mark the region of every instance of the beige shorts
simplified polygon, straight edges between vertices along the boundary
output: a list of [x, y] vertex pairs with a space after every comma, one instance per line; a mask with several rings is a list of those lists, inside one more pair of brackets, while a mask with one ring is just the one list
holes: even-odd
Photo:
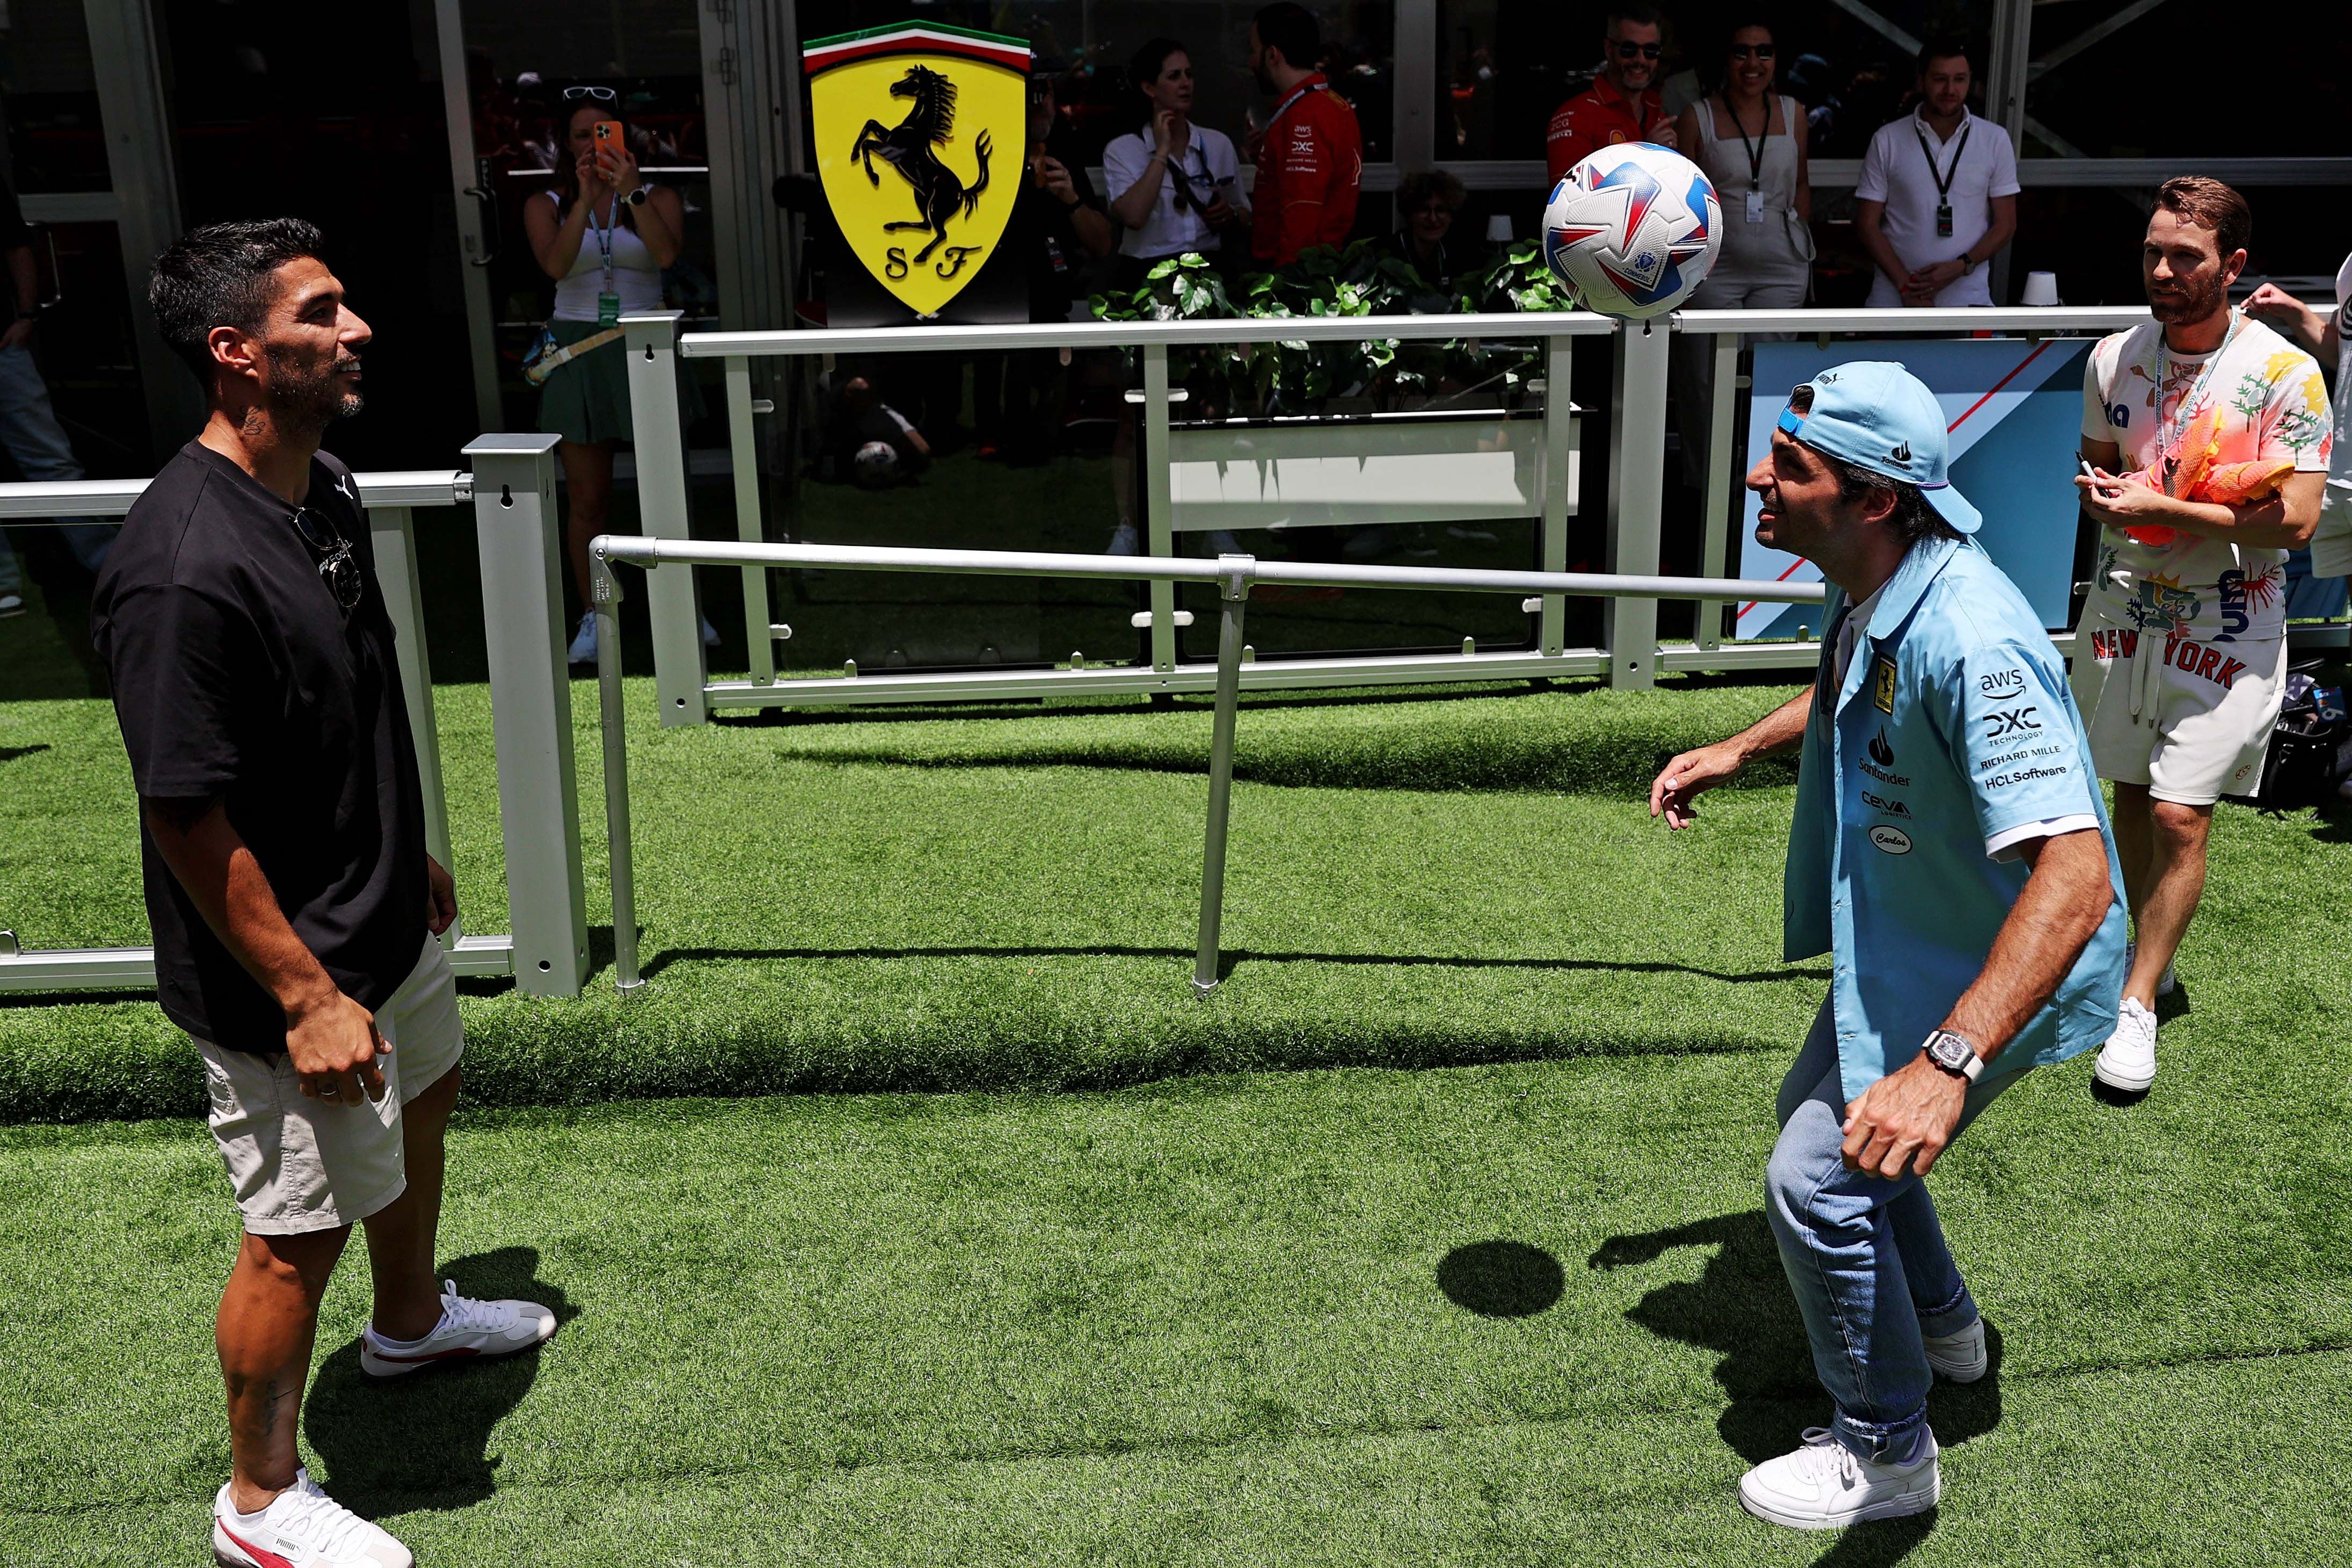
[[305, 1097], [287, 1055], [228, 1050], [201, 1040], [194, 1041], [205, 1061], [210, 1107], [208, 1117], [248, 1234], [294, 1235], [338, 1228], [362, 1220], [396, 1200], [406, 1187], [401, 1107], [444, 1078], [463, 1056], [464, 1042], [452, 969], [438, 941], [428, 936], [417, 966], [374, 1016], [378, 1029], [393, 1051], [381, 1061], [386, 1089], [383, 1101], [352, 1104]]
[[2352, 481], [2339, 482], [2332, 477], [2324, 489], [2321, 515], [2310, 548], [2310, 572], [2314, 578], [2352, 577]]
[[2084, 624], [2071, 671], [2076, 703], [2084, 716], [2095, 771], [2105, 780], [2146, 787], [2154, 799], [2189, 805], [2210, 805], [2226, 794], [2246, 794], [2257, 787], [2267, 743], [2284, 702], [2284, 641], [2213, 642]]

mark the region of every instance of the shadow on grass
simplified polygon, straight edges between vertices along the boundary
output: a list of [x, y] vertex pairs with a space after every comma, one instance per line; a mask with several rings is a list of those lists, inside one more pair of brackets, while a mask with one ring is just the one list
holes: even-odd
[[[1612, 1237], [1594, 1252], [1589, 1264], [1600, 1270], [1651, 1264], [1670, 1251], [1689, 1248], [1711, 1249], [1698, 1279], [1668, 1282], [1648, 1291], [1625, 1315], [1658, 1336], [1711, 1350], [1722, 1356], [1714, 1375], [1730, 1399], [1717, 1427], [1725, 1442], [1752, 1466], [1793, 1448], [1803, 1427], [1826, 1424], [1831, 1407], [1813, 1371], [1810, 1347], [1765, 1215], [1759, 1208], [1652, 1232]], [[1948, 1449], [1994, 1428], [2001, 1418], [2002, 1335], [1988, 1322], [1989, 1371], [1979, 1382], [1962, 1386], [1937, 1381], [1929, 1395], [1928, 1416], [1939, 1446]], [[1934, 1512], [1902, 1520], [1871, 1522], [1848, 1529], [1815, 1568], [1874, 1568], [1897, 1563], [1934, 1529]]]
[[27, 756], [47, 751], [53, 749], [48, 743], [36, 743], [28, 746], [16, 747], [0, 746], [0, 763], [5, 763]]
[[1565, 1278], [1561, 1265], [1550, 1252], [1523, 1242], [1499, 1239], [1456, 1247], [1440, 1261], [1434, 1275], [1440, 1290], [1454, 1304], [1481, 1316], [1508, 1318], [1533, 1316], [1554, 1305], [1564, 1291]]
[[[1827, 970], [1786, 968], [1735, 973], [1656, 961], [1611, 961], [1548, 957], [1308, 953], [1227, 948], [1221, 953], [1219, 977], [1223, 979], [1243, 963], [1304, 963], [1369, 967], [1429, 967], [1685, 975], [1734, 985], [1828, 979]], [[1193, 948], [1103, 945], [1084, 946], [933, 946], [814, 948], [747, 948], [685, 947], [662, 950], [644, 961], [640, 974], [648, 980], [677, 963], [785, 960], [881, 960], [945, 958], [1131, 957], [1191, 960], [1196, 956]], [[597, 926], [591, 933], [592, 967], [601, 971], [613, 961], [609, 926]], [[595, 932], [604, 933], [600, 946]]]
[[[500, 1457], [488, 1453], [492, 1430], [524, 1398], [535, 1380], [543, 1349], [493, 1362], [425, 1372], [379, 1385], [361, 1373], [359, 1343], [355, 1340], [326, 1358], [314, 1381], [304, 1418], [309, 1436], [327, 1471], [322, 1480], [338, 1500], [366, 1518], [421, 1509], [451, 1510], [479, 1502], [492, 1494]], [[578, 1314], [562, 1289], [538, 1279], [540, 1257], [535, 1248], [513, 1247], [459, 1259], [445, 1267], [463, 1295], [487, 1299], [519, 1298], [544, 1302], [566, 1323]]]

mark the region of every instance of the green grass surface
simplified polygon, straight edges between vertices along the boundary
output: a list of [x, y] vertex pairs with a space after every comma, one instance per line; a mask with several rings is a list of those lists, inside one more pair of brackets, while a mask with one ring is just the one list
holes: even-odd
[[[1242, 721], [1225, 988], [1205, 1004], [1188, 995], [1208, 717], [1199, 706], [855, 716], [635, 736], [647, 993], [550, 1003], [478, 987], [444, 1256], [467, 1288], [559, 1302], [565, 1330], [537, 1359], [379, 1390], [355, 1375], [365, 1270], [348, 1266], [330, 1299], [306, 1423], [321, 1476], [437, 1563], [1101, 1563], [2305, 1564], [2339, 1562], [2352, 1480], [2352, 1156], [2346, 826], [2225, 809], [2155, 1094], [2128, 1107], [2094, 1099], [2085, 1061], [2034, 1074], [1970, 1133], [1934, 1178], [1955, 1245], [1999, 1335], [1994, 1379], [1933, 1396], [1948, 1496], [1934, 1518], [1803, 1539], [1738, 1513], [1735, 1477], [1827, 1415], [1759, 1207], [1772, 1089], [1823, 988], [1823, 965], [1775, 962], [1788, 771], [1710, 800], [1702, 831], [1668, 838], [1638, 801], [1657, 757], [1760, 713], [1786, 688], [1733, 685], [1659, 691], [1253, 699]], [[226, 1466], [208, 1333], [236, 1219], [202, 1125], [169, 1120], [0, 1130], [0, 1563], [201, 1562], [204, 1504]], [[66, 701], [0, 706], [0, 918], [44, 946], [142, 939], [127, 783], [103, 706]], [[189, 1110], [199, 1092], [189, 1053], [145, 1001], [0, 1006], [0, 1101], [17, 1122]], [[479, 929], [503, 922], [486, 703], [462, 686], [440, 693], [461, 892]], [[965, 1091], [576, 1103], [794, 1087]], [[583, 820], [600, 821], [586, 687], [579, 691]]]
[[[355, 1375], [365, 1270], [348, 1266], [331, 1296], [306, 1419], [310, 1457], [341, 1497], [383, 1518], [431, 1563], [2302, 1563], [2337, 1561], [2352, 1436], [2352, 1264], [2341, 1239], [2345, 1049], [2327, 1040], [2289, 1073], [2266, 1041], [2242, 1036], [2174, 1048], [2158, 1093], [2130, 1109], [2095, 1103], [2084, 1063], [2035, 1074], [1961, 1143], [1935, 1178], [1948, 1226], [1998, 1334], [1995, 1375], [1933, 1396], [1948, 1495], [1936, 1518], [1806, 1539], [1746, 1519], [1732, 1501], [1737, 1473], [1827, 1414], [1758, 1205], [1778, 1058], [1668, 1057], [1192, 1079], [1100, 1094], [815, 1097], [470, 1113], [459, 1124], [444, 1251], [462, 1285], [556, 1301], [566, 1325], [538, 1358], [379, 1389]], [[226, 1464], [207, 1333], [234, 1221], [201, 1127], [173, 1124], [0, 1132], [0, 1563], [199, 1561], [204, 1503]]]

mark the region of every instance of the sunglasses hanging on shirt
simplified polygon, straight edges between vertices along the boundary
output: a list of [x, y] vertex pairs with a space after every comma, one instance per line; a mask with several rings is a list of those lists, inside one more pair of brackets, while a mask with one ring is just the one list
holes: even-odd
[[307, 547], [322, 556], [318, 564], [319, 573], [331, 590], [339, 606], [346, 616], [358, 608], [363, 594], [363, 580], [349, 543], [331, 521], [307, 507], [297, 507], [291, 520]]

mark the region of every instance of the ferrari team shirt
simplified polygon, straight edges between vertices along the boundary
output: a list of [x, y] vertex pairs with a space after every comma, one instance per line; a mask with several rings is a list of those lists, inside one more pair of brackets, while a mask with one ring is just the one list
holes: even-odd
[[2031, 872], [2015, 850], [2021, 837], [2095, 824], [2107, 849], [2113, 902], [2093, 939], [2048, 1003], [1990, 1066], [1997, 1073], [2057, 1061], [2104, 1041], [2114, 1027], [2124, 975], [2125, 901], [2114, 844], [2063, 663], [2023, 597], [1979, 547], [1948, 538], [1919, 545], [1866, 606], [1848, 615], [1843, 594], [1831, 591], [1824, 652], [1805, 738], [1784, 886], [1784, 957], [1834, 954], [1832, 1003], [1846, 1100], [1909, 1061], [1976, 977]]
[[1656, 130], [1673, 120], [1664, 111], [1660, 91], [1654, 86], [1629, 100], [1604, 77], [1596, 78], [1589, 90], [1559, 105], [1547, 131], [1548, 192], [1580, 161], [1603, 146], [1653, 140]]
[[1261, 142], [1250, 199], [1253, 209], [1252, 250], [1256, 260], [1278, 267], [1292, 263], [1305, 248], [1345, 245], [1354, 222], [1362, 167], [1360, 131], [1352, 108], [1318, 72], [1307, 78], [1279, 104]]

